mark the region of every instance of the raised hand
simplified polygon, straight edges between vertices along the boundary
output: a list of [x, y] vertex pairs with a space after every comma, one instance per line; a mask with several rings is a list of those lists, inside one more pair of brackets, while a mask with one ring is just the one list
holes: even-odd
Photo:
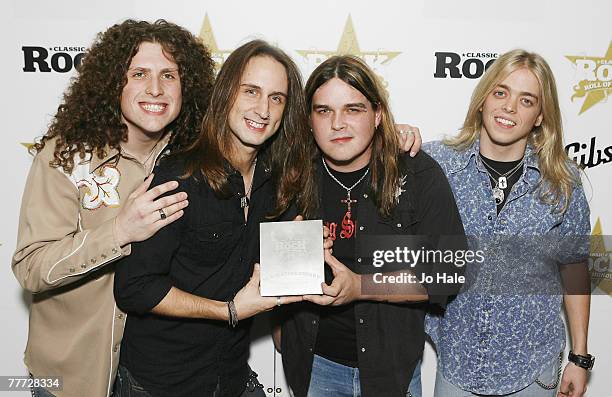
[[160, 229], [180, 218], [183, 214], [183, 209], [188, 206], [187, 193], [181, 192], [160, 198], [159, 196], [178, 187], [178, 182], [170, 181], [148, 190], [153, 178], [151, 173], [138, 188], [129, 195], [123, 207], [115, 219], [114, 230], [117, 241], [120, 246], [148, 239]]
[[410, 156], [413, 157], [417, 154], [421, 147], [422, 139], [419, 128], [406, 124], [396, 124], [396, 129], [398, 130], [400, 143], [400, 149], [404, 152], [410, 151]]

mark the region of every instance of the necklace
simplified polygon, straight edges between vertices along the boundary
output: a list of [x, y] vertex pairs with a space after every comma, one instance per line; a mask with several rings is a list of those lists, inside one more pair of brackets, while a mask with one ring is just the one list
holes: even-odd
[[347, 210], [343, 218], [342, 222], [343, 228], [345, 227], [350, 231], [348, 236], [344, 238], [349, 238], [352, 234], [355, 228], [354, 221], [352, 220], [351, 205], [358, 201], [351, 199], [351, 192], [357, 185], [361, 183], [368, 174], [370, 170], [369, 166], [364, 173], [352, 186], [348, 187], [336, 178], [330, 171], [323, 157], [322, 160], [325, 169], [329, 176], [339, 185], [346, 190], [347, 194], [346, 199], [341, 200], [341, 203], [347, 204]]
[[[505, 196], [504, 189], [508, 188], [507, 179], [509, 178], [517, 172], [522, 166], [524, 162], [524, 157], [520, 160], [518, 164], [510, 170], [504, 173], [503, 174], [499, 172], [492, 166], [485, 161], [481, 154], [479, 154], [479, 158], [485, 167], [486, 172], [493, 182], [495, 186], [492, 189], [494, 198], [497, 205], [501, 204], [504, 200]], [[498, 176], [496, 180], [491, 174], [491, 170]]]
[[256, 157], [253, 162], [252, 169], [251, 180], [250, 185], [244, 196], [240, 198], [240, 204], [243, 209], [248, 207], [250, 203], [249, 195], [250, 195], [253, 186], [254, 176], [257, 161], [257, 157]]
[[[153, 147], [147, 156], [141, 163], [141, 164], [145, 166], [152, 156], [159, 142], [163, 139], [163, 134], [155, 143]], [[121, 147], [121, 150], [126, 153], [130, 156], [138, 161], [137, 157], [125, 149], [126, 148]]]

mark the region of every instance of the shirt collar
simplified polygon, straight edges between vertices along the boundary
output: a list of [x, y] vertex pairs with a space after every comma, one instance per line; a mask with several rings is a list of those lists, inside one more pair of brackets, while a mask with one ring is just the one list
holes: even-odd
[[[475, 160], [479, 154], [479, 139], [476, 139], [472, 145], [463, 151], [457, 151], [458, 155], [452, 157], [451, 163], [449, 169], [449, 173], [453, 174], [466, 168], [469, 164], [471, 160]], [[536, 170], [539, 178], [540, 171], [537, 154], [534, 147], [528, 142], [525, 153], [525, 160], [524, 164], [526, 169], [529, 168]], [[530, 177], [526, 179], [530, 182]], [[527, 173], [525, 169], [524, 174]]]
[[[104, 164], [122, 154], [121, 153], [120, 149], [112, 148], [107, 144], [104, 149], [104, 151], [106, 154], [103, 158], [99, 158], [94, 152], [92, 152], [91, 163], [91, 168], [92, 172]], [[157, 164], [158, 159], [162, 153], [169, 143], [172, 133], [167, 133], [155, 146], [152, 150], [154, 155], [152, 155], [155, 159], [154, 164]]]

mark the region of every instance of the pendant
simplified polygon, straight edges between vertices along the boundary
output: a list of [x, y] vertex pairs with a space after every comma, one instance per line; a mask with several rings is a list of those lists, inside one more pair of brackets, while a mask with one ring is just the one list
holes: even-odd
[[496, 186], [497, 187], [493, 188], [493, 194], [495, 201], [497, 205], [501, 204], [504, 200], [504, 194], [503, 190]]
[[507, 184], [507, 180], [505, 176], [500, 176], [498, 179], [498, 187], [502, 189], [506, 189], [508, 185]]
[[240, 205], [243, 209], [249, 206], [249, 200], [247, 196], [242, 196], [240, 200]]

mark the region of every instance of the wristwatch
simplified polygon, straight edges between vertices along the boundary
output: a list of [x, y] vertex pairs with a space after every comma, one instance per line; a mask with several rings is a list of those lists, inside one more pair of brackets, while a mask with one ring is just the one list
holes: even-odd
[[568, 356], [568, 360], [578, 366], [587, 370], [591, 370], [593, 367], [595, 359], [595, 357], [589, 354], [585, 355], [587, 356], [574, 354], [571, 350]]

